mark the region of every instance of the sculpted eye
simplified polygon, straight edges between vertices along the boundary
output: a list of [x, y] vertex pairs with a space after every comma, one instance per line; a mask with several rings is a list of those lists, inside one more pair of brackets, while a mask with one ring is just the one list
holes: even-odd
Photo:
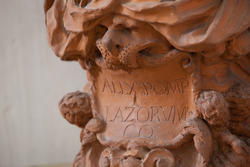
[[100, 24], [100, 25], [97, 26], [95, 30], [95, 33], [96, 39], [102, 38], [104, 34], [108, 31], [108, 28], [105, 26]]
[[74, 0], [75, 4], [76, 5], [80, 7], [84, 7], [91, 1], [89, 0]]
[[119, 30], [120, 31], [121, 31], [126, 34], [130, 34], [132, 31], [133, 30], [129, 27], [124, 26], [126, 25], [121, 24], [117, 24], [115, 27], [115, 29]]
[[151, 57], [152, 56], [163, 55], [167, 53], [169, 49], [162, 43], [154, 42], [149, 43], [151, 44], [147, 44], [144, 46], [142, 46], [142, 49], [138, 51], [139, 54], [143, 56]]
[[147, 56], [152, 56], [152, 54], [150, 52], [151, 49], [150, 48], [147, 48], [143, 49], [138, 52], [140, 55]]
[[124, 27], [124, 31], [127, 33], [131, 33], [131, 29], [126, 27]]

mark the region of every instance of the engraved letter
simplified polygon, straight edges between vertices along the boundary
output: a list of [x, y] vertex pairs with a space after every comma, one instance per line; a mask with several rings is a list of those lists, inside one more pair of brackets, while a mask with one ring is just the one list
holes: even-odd
[[106, 89], [109, 89], [110, 93], [112, 93], [113, 95], [114, 91], [113, 89], [112, 91], [112, 87], [110, 85], [108, 80], [106, 78], [105, 80], [102, 92], [105, 92]]
[[[148, 108], [144, 107], [139, 107], [138, 111], [137, 112], [137, 121], [141, 122], [145, 122], [149, 120], [150, 113]], [[143, 112], [144, 111], [146, 112]]]

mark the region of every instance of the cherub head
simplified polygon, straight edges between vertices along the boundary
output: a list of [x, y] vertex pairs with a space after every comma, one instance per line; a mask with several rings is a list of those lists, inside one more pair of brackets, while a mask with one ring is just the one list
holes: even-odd
[[203, 91], [199, 96], [196, 101], [196, 108], [200, 116], [209, 123], [210, 126], [219, 127], [226, 127], [228, 122], [229, 122], [230, 116], [229, 110], [228, 109], [228, 105], [224, 98], [222, 94], [216, 91]]
[[91, 107], [91, 102], [90, 97], [87, 93], [79, 92], [81, 91], [77, 91], [75, 92], [69, 93], [63, 97], [59, 103], [59, 108], [61, 112], [61, 113], [66, 120], [72, 124], [76, 125], [82, 128], [86, 127], [85, 126], [92, 117], [93, 117]]

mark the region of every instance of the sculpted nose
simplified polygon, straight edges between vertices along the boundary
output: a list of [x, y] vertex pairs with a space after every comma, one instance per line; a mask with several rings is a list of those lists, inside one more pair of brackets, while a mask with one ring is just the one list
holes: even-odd
[[102, 43], [106, 50], [107, 49], [114, 57], [118, 57], [119, 54], [125, 45], [126, 45], [129, 34], [126, 34], [123, 27], [120, 25], [115, 25], [111, 27], [110, 27], [103, 37], [102, 39]]
[[113, 29], [109, 30], [108, 31], [104, 36], [102, 39], [102, 43], [104, 48], [112, 54], [112, 56], [117, 57], [118, 57], [119, 53], [120, 52], [122, 48], [122, 44], [120, 40], [119, 42], [119, 38], [121, 38], [121, 34], [115, 30], [111, 30]]
[[103, 58], [108, 66], [110, 65], [113, 66], [125, 68], [135, 68], [138, 66], [136, 58], [137, 58], [136, 50], [137, 46], [138, 40], [137, 42], [136, 36], [133, 35], [133, 30], [130, 28], [125, 27], [125, 26], [120, 24], [116, 24], [109, 28], [107, 32], [104, 35], [98, 42], [97, 40], [97, 46], [101, 53]]
[[97, 42], [97, 46], [101, 53], [105, 61], [109, 64], [117, 65], [122, 64], [124, 63], [122, 62], [121, 61], [121, 54], [125, 54], [123, 53], [126, 49], [126, 46], [128, 46], [128, 44], [134, 42], [130, 39], [132, 39], [129, 29], [120, 24], [118, 24], [110, 26], [102, 38], [103, 39], [98, 40]]

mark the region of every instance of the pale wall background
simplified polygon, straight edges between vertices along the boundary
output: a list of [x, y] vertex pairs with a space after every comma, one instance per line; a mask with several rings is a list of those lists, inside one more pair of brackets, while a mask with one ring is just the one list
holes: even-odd
[[86, 81], [86, 77], [84, 72], [77, 63], [67, 62], [63, 62], [58, 59], [47, 45], [43, 11], [43, 0], [0, 0], [0, 98], [0, 167], [29, 167], [33, 165], [48, 164], [54, 164], [68, 162], [72, 162], [80, 148], [79, 137], [80, 130], [66, 122], [60, 114], [57, 108], [57, 104], [63, 95], [69, 92], [77, 90], [81, 90]]

